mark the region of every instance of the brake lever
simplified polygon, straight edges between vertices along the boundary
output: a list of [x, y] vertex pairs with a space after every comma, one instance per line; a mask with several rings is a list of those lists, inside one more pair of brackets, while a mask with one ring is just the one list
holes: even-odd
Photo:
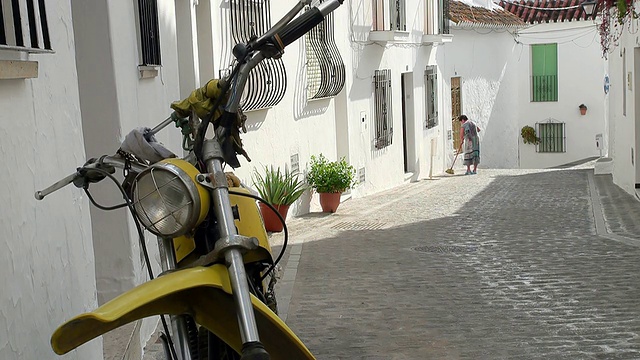
[[[106, 172], [110, 174], [114, 174], [116, 170], [114, 166], [102, 162], [97, 159], [93, 158], [86, 162], [84, 166], [77, 169], [77, 176], [72, 182], [76, 187], [81, 188], [88, 188], [90, 183], [96, 183], [101, 181], [107, 176], [103, 173]], [[87, 167], [87, 165], [94, 165], [91, 167]], [[96, 172], [96, 169], [101, 170]]]

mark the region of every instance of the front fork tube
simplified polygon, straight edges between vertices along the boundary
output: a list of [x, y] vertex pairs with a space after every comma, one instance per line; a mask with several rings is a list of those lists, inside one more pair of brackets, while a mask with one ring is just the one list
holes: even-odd
[[203, 148], [203, 152], [208, 171], [213, 178], [214, 187], [211, 191], [214, 212], [218, 221], [221, 239], [227, 239], [229, 244], [224, 250], [224, 257], [228, 271], [236, 308], [240, 333], [244, 345], [250, 343], [259, 344], [259, 336], [250, 296], [249, 288], [247, 280], [248, 279], [244, 265], [243, 256], [235, 240], [238, 236], [236, 228], [225, 174], [222, 168], [222, 153], [216, 138], [206, 140]]
[[[192, 360], [192, 359], [189, 347], [189, 336], [186, 321], [184, 315], [170, 315], [171, 339], [174, 344], [178, 360]], [[173, 239], [170, 239], [158, 237], [158, 240], [160, 252], [161, 266], [163, 272], [177, 269]]]

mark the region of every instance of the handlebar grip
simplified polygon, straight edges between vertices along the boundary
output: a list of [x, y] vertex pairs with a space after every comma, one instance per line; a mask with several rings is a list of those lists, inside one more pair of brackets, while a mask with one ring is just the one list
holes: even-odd
[[317, 5], [296, 18], [283, 28], [284, 29], [274, 36], [282, 42], [282, 49], [290, 44], [312, 29], [314, 27], [323, 21], [325, 17], [341, 5], [345, 0], [326, 0]]
[[78, 176], [78, 172], [74, 172], [76, 173], [71, 174], [60, 180], [54, 184], [45, 189], [38, 191], [36, 191], [34, 195], [37, 200], [43, 200], [45, 196], [46, 196], [72, 183]]
[[278, 34], [275, 36], [279, 37], [283, 44], [283, 48], [287, 46], [309, 31], [324, 20], [324, 16], [320, 10], [315, 6], [296, 18], [292, 21]]

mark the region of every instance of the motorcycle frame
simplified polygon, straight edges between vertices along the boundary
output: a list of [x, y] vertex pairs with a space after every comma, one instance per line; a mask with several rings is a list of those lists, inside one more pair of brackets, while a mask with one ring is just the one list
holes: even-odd
[[[208, 175], [213, 187], [209, 192], [211, 197], [214, 214], [218, 220], [218, 229], [221, 237], [218, 241], [223, 244], [219, 249], [224, 258], [229, 274], [238, 316], [238, 324], [243, 344], [260, 341], [256, 322], [251, 302], [245, 267], [242, 254], [243, 242], [236, 230], [226, 177], [222, 166], [224, 159], [221, 147], [217, 137], [210, 139], [205, 139], [203, 149], [203, 159], [207, 167]], [[236, 79], [230, 90], [231, 94], [226, 106], [230, 113], [236, 114], [240, 101], [240, 95], [246, 84], [250, 71], [265, 58], [261, 51], [257, 51], [246, 64], [241, 64]], [[176, 352], [180, 360], [192, 360], [188, 346], [189, 340], [184, 315], [171, 316], [171, 325], [174, 341], [177, 346]], [[174, 245], [172, 239], [158, 238], [161, 255], [161, 266], [163, 271], [173, 270], [177, 268]], [[164, 122], [153, 128], [156, 133], [170, 123]]]

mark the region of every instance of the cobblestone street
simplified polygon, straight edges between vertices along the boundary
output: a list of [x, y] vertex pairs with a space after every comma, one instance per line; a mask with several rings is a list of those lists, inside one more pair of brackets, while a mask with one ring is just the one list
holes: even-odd
[[640, 359], [640, 202], [612, 184], [610, 176], [595, 176], [587, 169], [537, 171], [515, 170], [485, 170], [474, 176], [457, 176], [411, 183], [377, 195], [345, 201], [334, 215], [314, 213], [289, 221], [291, 241], [278, 290], [282, 317], [319, 359]]

